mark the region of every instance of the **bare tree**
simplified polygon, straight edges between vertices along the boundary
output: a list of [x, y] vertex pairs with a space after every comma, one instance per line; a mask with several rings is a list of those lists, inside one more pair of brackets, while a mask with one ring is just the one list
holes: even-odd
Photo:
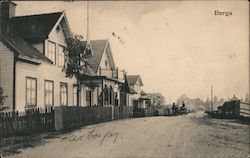
[[166, 101], [164, 96], [160, 93], [148, 93], [148, 96], [152, 99], [152, 103], [155, 108], [160, 108], [166, 105]]

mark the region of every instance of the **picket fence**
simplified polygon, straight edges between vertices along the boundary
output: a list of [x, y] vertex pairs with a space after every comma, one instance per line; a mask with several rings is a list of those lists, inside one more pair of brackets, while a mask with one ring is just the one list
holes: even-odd
[[52, 108], [40, 109], [42, 108], [38, 108], [36, 109], [32, 109], [24, 111], [26, 112], [19, 113], [18, 111], [10, 112], [0, 113], [0, 136], [4, 136], [15, 135], [23, 134], [38, 133], [48, 131], [54, 131], [54, 109]]
[[124, 106], [116, 107], [111, 107], [93, 106], [89, 107], [69, 106], [61, 106], [59, 107], [47, 108], [43, 109], [39, 108], [35, 109], [27, 110], [21, 113], [17, 111], [11, 112], [0, 113], [0, 136], [7, 137], [5, 136], [20, 135], [35, 133], [49, 132], [57, 130], [63, 130], [93, 124], [115, 120], [120, 119], [126, 118], [133, 117], [133, 108]]
[[122, 106], [118, 107], [111, 107], [95, 106], [87, 107], [67, 106], [62, 106], [58, 107], [55, 107], [55, 129], [58, 130], [68, 129], [86, 125], [94, 124], [104, 122], [126, 118], [132, 117], [133, 116], [133, 112], [132, 107], [128, 107]]

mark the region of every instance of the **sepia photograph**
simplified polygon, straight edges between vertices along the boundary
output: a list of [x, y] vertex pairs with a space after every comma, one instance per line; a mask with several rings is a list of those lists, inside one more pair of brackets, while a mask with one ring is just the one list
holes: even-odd
[[54, 0], [48, 1], [40, 0], [0, 0], [0, 158], [250, 158], [250, 65], [249, 44], [250, 26], [249, 1], [245, 0], [103, 0]]

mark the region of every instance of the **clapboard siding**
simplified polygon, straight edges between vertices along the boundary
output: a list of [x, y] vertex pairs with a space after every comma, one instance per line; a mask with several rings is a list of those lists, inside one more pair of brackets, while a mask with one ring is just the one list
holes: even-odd
[[9, 50], [1, 41], [0, 44], [0, 86], [3, 87], [4, 91], [4, 93], [8, 95], [8, 96], [5, 100], [4, 106], [8, 106], [10, 108], [6, 110], [9, 111], [13, 110], [13, 89], [14, 71], [14, 53]]
[[68, 105], [73, 105], [73, 84], [76, 84], [76, 79], [74, 78], [70, 79], [65, 77], [65, 72], [62, 72], [62, 68], [56, 66], [48, 63], [43, 63], [40, 65], [33, 65], [23, 62], [18, 61], [16, 64], [16, 100], [17, 110], [19, 111], [23, 111], [26, 104], [26, 77], [32, 77], [37, 79], [37, 106], [43, 108], [44, 108], [45, 104], [44, 103], [44, 84], [45, 80], [52, 80], [54, 83], [54, 105], [56, 106], [60, 106], [60, 82], [67, 83], [68, 85]]
[[[45, 108], [45, 99], [44, 92], [45, 88], [44, 85], [45, 80], [50, 80], [54, 82], [54, 106], [60, 106], [60, 83], [62, 82], [68, 84], [68, 104], [69, 106], [73, 105], [73, 85], [76, 84], [76, 80], [74, 77], [70, 79], [65, 77], [65, 72], [62, 72], [62, 68], [58, 66], [58, 49], [59, 45], [66, 47], [65, 38], [66, 40], [63, 30], [61, 26], [61, 22], [57, 23], [49, 34], [48, 39], [40, 43], [34, 44], [32, 45], [36, 48], [43, 54], [47, 54], [48, 48], [48, 41], [52, 42], [56, 44], [56, 64], [51, 64], [43, 61], [40, 65], [34, 65], [23, 62], [18, 61], [16, 64], [16, 103], [18, 111], [23, 111], [26, 104], [26, 77], [32, 77], [37, 79], [37, 107]], [[81, 97], [82, 98], [81, 105], [83, 106], [85, 103], [85, 96], [83, 91]], [[55, 29], [59, 26], [59, 30]], [[85, 89], [86, 88], [82, 88], [82, 91]]]

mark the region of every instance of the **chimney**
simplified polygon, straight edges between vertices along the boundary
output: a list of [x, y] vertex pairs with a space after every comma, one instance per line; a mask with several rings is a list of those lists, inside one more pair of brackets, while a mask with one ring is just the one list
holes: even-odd
[[0, 2], [0, 33], [3, 35], [7, 34], [9, 30], [9, 26], [8, 26], [9, 24], [8, 23], [10, 18], [14, 16], [15, 16], [15, 9], [17, 4], [16, 4], [12, 2], [7, 0], [4, 0]]

